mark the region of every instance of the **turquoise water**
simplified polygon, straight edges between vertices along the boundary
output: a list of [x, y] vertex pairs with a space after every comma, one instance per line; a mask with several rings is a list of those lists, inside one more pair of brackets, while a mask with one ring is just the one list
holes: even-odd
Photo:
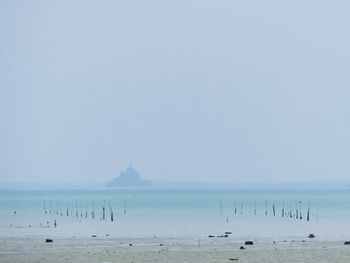
[[[166, 190], [151, 189], [147, 190], [60, 190], [0, 191], [0, 235], [5, 236], [41, 235], [78, 236], [103, 235], [107, 234], [120, 237], [151, 237], [155, 236], [174, 237], [205, 237], [209, 235], [219, 235], [226, 231], [234, 232], [231, 238], [254, 237], [277, 238], [301, 238], [310, 233], [315, 233], [318, 237], [326, 239], [339, 239], [350, 236], [350, 190], [345, 189], [339, 190], [220, 190]], [[307, 221], [307, 211], [310, 203], [309, 221]], [[113, 221], [111, 221], [110, 207], [113, 212]], [[103, 207], [105, 207], [105, 219], [103, 219]], [[283, 203], [285, 214], [282, 218]], [[275, 217], [272, 211], [275, 205]], [[93, 210], [95, 217], [91, 218]], [[54, 225], [55, 219], [57, 224], [55, 229]], [[302, 216], [300, 220], [300, 209]]]

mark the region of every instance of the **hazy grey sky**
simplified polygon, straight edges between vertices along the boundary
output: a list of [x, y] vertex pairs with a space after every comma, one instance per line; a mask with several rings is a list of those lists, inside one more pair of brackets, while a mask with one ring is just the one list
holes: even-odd
[[0, 180], [109, 180], [132, 162], [143, 176], [150, 179], [218, 180], [222, 181], [280, 179], [344, 179], [350, 176], [350, 1], [280, 1], [245, 0], [211, 1], [206, 0], [146, 1], [26, 1], [0, 0]]

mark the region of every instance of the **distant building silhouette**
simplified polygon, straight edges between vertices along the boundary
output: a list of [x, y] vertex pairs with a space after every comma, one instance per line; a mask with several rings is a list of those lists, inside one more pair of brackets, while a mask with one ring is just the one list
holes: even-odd
[[121, 171], [118, 177], [114, 178], [114, 179], [106, 185], [109, 187], [148, 187], [152, 186], [152, 185], [151, 181], [142, 179], [138, 172], [137, 171], [133, 169], [132, 165], [130, 163], [130, 165], [125, 171]]

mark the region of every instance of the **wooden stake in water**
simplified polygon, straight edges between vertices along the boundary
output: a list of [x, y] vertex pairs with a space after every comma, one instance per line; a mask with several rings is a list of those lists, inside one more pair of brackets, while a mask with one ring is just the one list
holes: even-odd
[[114, 219], [113, 215], [113, 211], [111, 206], [109, 203], [110, 213], [111, 217], [111, 221], [112, 223]]
[[78, 203], [76, 199], [76, 218], [80, 217], [78, 215]]
[[237, 214], [237, 208], [236, 201], [235, 200], [234, 205], [235, 209], [234, 207], [234, 213]]
[[302, 201], [299, 201], [299, 219], [302, 220], [302, 213], [301, 209]]
[[124, 202], [124, 214], [126, 214], [126, 199]]
[[298, 210], [297, 201], [295, 201], [296, 215], [296, 219], [298, 219]]
[[307, 220], [308, 222], [310, 219], [310, 201], [308, 204]]
[[284, 217], [284, 200], [283, 202], [282, 213], [282, 217]]
[[267, 208], [268, 204], [266, 199], [265, 206], [265, 216], [267, 216]]
[[45, 201], [44, 199], [43, 202], [44, 213], [47, 214], [46, 206]]
[[254, 202], [254, 215], [256, 215], [256, 202]]
[[103, 211], [102, 220], [105, 220], [105, 202], [104, 200]]
[[273, 205], [273, 216], [275, 216], [275, 202]]
[[51, 215], [52, 211], [51, 213], [52, 207], [52, 199], [50, 202], [50, 208], [49, 212]]
[[91, 216], [94, 220], [95, 217], [94, 208], [94, 203], [92, 200], [92, 209]]

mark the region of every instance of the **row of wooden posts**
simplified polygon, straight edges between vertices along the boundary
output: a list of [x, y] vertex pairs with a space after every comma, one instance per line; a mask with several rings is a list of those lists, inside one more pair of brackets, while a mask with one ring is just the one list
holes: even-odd
[[[62, 216], [72, 216], [76, 218], [89, 218], [95, 219], [96, 216], [95, 211], [95, 205], [93, 201], [91, 202], [90, 211], [88, 211], [88, 203], [85, 203], [85, 211], [79, 206], [78, 201], [75, 201], [75, 206], [67, 204], [66, 209], [62, 209], [62, 204], [58, 201], [56, 201], [56, 210], [53, 206], [52, 200], [48, 208], [45, 200], [43, 200], [43, 212], [46, 214], [52, 214]], [[289, 203], [289, 209], [286, 209], [284, 201], [281, 210], [281, 218], [294, 218], [302, 220], [303, 219], [302, 208], [302, 203], [303, 202], [299, 201], [299, 207], [297, 201], [295, 201], [295, 209], [292, 209], [292, 205], [293, 204]], [[101, 220], [107, 220], [107, 208], [109, 208], [109, 217], [112, 222], [115, 220], [114, 216], [114, 212], [109, 202], [107, 206], [105, 200], [102, 207], [102, 215]], [[277, 214], [276, 203], [273, 203], [269, 206], [268, 201], [265, 201], [265, 209], [264, 213], [266, 217], [269, 213], [269, 207], [272, 211], [271, 215], [276, 216]], [[240, 203], [240, 209], [238, 208], [236, 200], [234, 203], [233, 211], [235, 215], [239, 214], [243, 215], [243, 203]], [[310, 222], [310, 201], [307, 208], [306, 220]], [[253, 214], [257, 216], [257, 207], [255, 201], [254, 205]], [[220, 214], [223, 214], [223, 203], [224, 202], [220, 201]], [[124, 201], [124, 206], [123, 211], [125, 215], [127, 211], [126, 201]]]
[[[290, 202], [289, 207], [289, 211], [287, 210], [285, 206], [285, 202], [284, 201], [282, 207], [281, 212], [281, 217], [284, 218], [294, 218], [302, 220], [303, 219], [302, 208], [302, 201], [298, 201], [300, 202], [295, 201], [295, 209], [296, 210], [292, 209], [292, 205]], [[239, 214], [243, 215], [243, 203], [240, 203], [240, 212], [236, 202], [235, 200], [233, 210], [234, 208], [234, 215]], [[273, 203], [270, 207], [272, 210], [272, 215], [275, 216], [277, 215], [276, 209], [276, 205], [277, 204]], [[306, 218], [307, 221], [310, 221], [310, 202], [308, 202], [308, 204]], [[265, 209], [264, 213], [266, 217], [268, 214], [269, 208], [268, 201], [265, 201]], [[257, 215], [257, 209], [256, 202], [254, 202], [254, 206], [253, 213], [255, 215]], [[223, 214], [223, 203], [224, 202], [220, 201], [220, 214]]]
[[[76, 206], [67, 204], [66, 209], [62, 209], [62, 204], [58, 201], [56, 201], [56, 210], [53, 206], [53, 204], [51, 200], [49, 208], [45, 200], [43, 200], [43, 213], [46, 214], [50, 214], [62, 216], [72, 216], [76, 218], [90, 218], [94, 219], [96, 218], [95, 209], [95, 205], [93, 201], [91, 202], [90, 211], [88, 211], [88, 204], [86, 201], [85, 206], [85, 210], [83, 213], [83, 208], [80, 208], [80, 207], [77, 200], [75, 201], [75, 205]], [[110, 214], [109, 212], [110, 220], [110, 221], [114, 222], [114, 212], [109, 202], [107, 206], [105, 200], [102, 207], [102, 215], [101, 220], [107, 220], [107, 208], [109, 208]], [[124, 201], [124, 206], [123, 211], [125, 215], [127, 211], [126, 201]]]

